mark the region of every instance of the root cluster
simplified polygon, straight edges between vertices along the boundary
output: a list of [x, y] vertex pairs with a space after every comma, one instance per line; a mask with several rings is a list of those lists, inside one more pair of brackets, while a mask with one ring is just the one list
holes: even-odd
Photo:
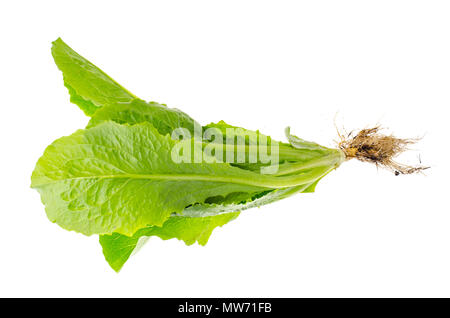
[[349, 159], [355, 158], [361, 161], [373, 163], [378, 166], [381, 166], [393, 171], [396, 175], [403, 174], [409, 174], [419, 172], [429, 168], [424, 166], [411, 166], [399, 163], [393, 159], [399, 154], [407, 150], [409, 145], [416, 143], [419, 139], [403, 139], [397, 138], [391, 135], [384, 135], [380, 133], [380, 126], [362, 130], [357, 133], [352, 132], [345, 136], [339, 133], [340, 140], [339, 147], [345, 154], [348, 160]]

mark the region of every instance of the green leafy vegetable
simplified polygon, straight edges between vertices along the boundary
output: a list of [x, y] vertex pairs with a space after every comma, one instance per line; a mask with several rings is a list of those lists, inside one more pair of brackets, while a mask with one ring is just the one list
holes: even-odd
[[[261, 133], [220, 122], [202, 126], [184, 112], [157, 103], [140, 100], [90, 62], [71, 49], [60, 38], [52, 45], [52, 53], [56, 64], [63, 74], [64, 84], [69, 90], [71, 102], [77, 104], [85, 114], [91, 117], [87, 127], [53, 142], [38, 161], [31, 178], [31, 186], [39, 191], [49, 219], [64, 228], [88, 235], [98, 235], [106, 259], [114, 270], [119, 271], [132, 254], [153, 235], [165, 239], [177, 238], [189, 245], [195, 242], [204, 245], [215, 228], [235, 219], [242, 210], [267, 204], [298, 193], [313, 192], [318, 182], [347, 158], [355, 158], [397, 168], [403, 174], [425, 168], [413, 168], [392, 163], [391, 158], [410, 141], [377, 134], [377, 130], [363, 130], [351, 140], [342, 139], [340, 149], [330, 149], [290, 134], [289, 127], [286, 131], [288, 143], [278, 142]], [[183, 128], [181, 138], [174, 133]]]
[[[146, 102], [138, 99], [90, 62], [75, 52], [60, 39], [53, 42], [52, 53], [58, 68], [62, 71], [65, 85], [69, 90], [71, 101], [79, 106], [91, 119], [85, 130], [79, 130], [70, 136], [60, 138], [50, 145], [38, 162], [32, 176], [32, 187], [38, 190], [45, 205], [48, 218], [62, 227], [88, 235], [99, 234], [106, 258], [113, 268], [119, 269], [130, 255], [139, 237], [155, 235], [165, 238], [176, 237], [190, 244], [197, 240], [203, 245], [214, 227], [224, 224], [238, 216], [235, 212], [275, 201], [296, 193], [312, 191], [319, 180], [343, 161], [342, 152], [317, 145], [303, 148], [273, 141], [267, 136], [229, 125], [223, 122], [202, 127], [184, 112], [153, 102]], [[204, 149], [216, 145], [225, 152], [241, 152], [248, 160], [253, 149], [248, 136], [253, 133], [256, 137], [258, 147], [266, 140], [266, 152], [274, 142], [280, 145], [278, 173], [264, 174], [261, 169], [272, 165], [259, 157], [253, 162], [227, 163], [217, 157], [217, 153], [205, 154]], [[221, 132], [224, 138], [220, 140], [195, 140], [196, 126], [202, 135], [212, 128]], [[172, 153], [177, 146], [184, 151], [189, 148], [192, 162], [173, 162]], [[180, 140], [172, 140], [169, 135], [177, 128], [185, 128], [192, 136]], [[130, 249], [114, 251], [120, 242], [124, 242]], [[236, 128], [239, 134], [231, 136], [228, 133], [228, 128]], [[244, 138], [244, 145], [234, 144], [235, 139]], [[200, 149], [200, 159], [196, 149]]]

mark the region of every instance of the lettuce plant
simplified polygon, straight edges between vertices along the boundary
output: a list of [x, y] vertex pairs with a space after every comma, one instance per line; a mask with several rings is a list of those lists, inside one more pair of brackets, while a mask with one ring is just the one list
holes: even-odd
[[[398, 173], [412, 173], [424, 167], [413, 168], [395, 163], [391, 159], [411, 141], [378, 134], [377, 130], [360, 132], [356, 136], [344, 138], [337, 149], [328, 148], [296, 137], [286, 130], [288, 143], [276, 141], [258, 131], [252, 131], [220, 122], [202, 126], [184, 112], [155, 102], [147, 102], [138, 98], [68, 46], [59, 38], [52, 45], [52, 54], [57, 65], [63, 74], [64, 84], [70, 93], [70, 101], [78, 106], [90, 119], [87, 127], [55, 141], [49, 145], [37, 163], [31, 178], [31, 186], [39, 192], [49, 220], [68, 230], [88, 235], [99, 235], [105, 258], [114, 270], [119, 271], [130, 256], [153, 235], [165, 239], [177, 238], [189, 245], [197, 242], [204, 246], [214, 229], [235, 219], [242, 210], [267, 204], [298, 193], [313, 192], [318, 181], [347, 159], [354, 157], [393, 169]], [[174, 132], [182, 128], [184, 133], [180, 138], [174, 138]], [[183, 154], [183, 160], [174, 160], [174, 154]], [[276, 154], [276, 162], [266, 158]]]

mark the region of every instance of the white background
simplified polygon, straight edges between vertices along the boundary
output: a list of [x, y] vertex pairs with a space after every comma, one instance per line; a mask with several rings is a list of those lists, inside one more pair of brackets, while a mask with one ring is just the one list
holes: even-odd
[[[70, 3], [59, 1], [4, 1], [0, 6], [0, 43], [1, 131], [0, 296], [142, 296], [177, 297], [362, 296], [450, 296], [449, 132], [450, 78], [450, 3], [446, 1], [265, 1], [79, 1]], [[350, 130], [381, 123], [400, 137], [425, 137], [415, 148], [421, 149], [402, 158], [415, 165], [419, 160], [433, 167], [424, 175], [396, 176], [367, 164], [349, 161], [324, 179], [313, 194], [298, 195], [262, 208], [246, 211], [235, 221], [215, 231], [206, 247], [186, 246], [181, 241], [154, 238], [116, 274], [105, 262], [96, 238], [65, 231], [47, 220], [38, 193], [29, 188], [31, 171], [46, 146], [56, 139], [83, 127], [89, 121], [76, 106], [69, 103], [68, 94], [50, 54], [51, 41], [59, 37], [139, 97], [178, 107], [202, 123], [222, 120], [251, 129], [258, 129], [282, 141], [284, 127], [290, 125], [294, 134], [332, 147], [337, 136], [333, 120], [337, 113], [337, 125]]]

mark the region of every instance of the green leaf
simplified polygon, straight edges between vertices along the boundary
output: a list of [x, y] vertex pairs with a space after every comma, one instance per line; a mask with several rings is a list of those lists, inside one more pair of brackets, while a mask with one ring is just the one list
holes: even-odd
[[58, 67], [63, 73], [64, 85], [68, 88], [71, 102], [77, 105], [84, 111], [86, 115], [91, 116], [97, 109], [106, 104], [111, 103], [130, 101], [136, 97], [116, 82], [92, 63], [77, 53], [59, 38], [52, 44], [52, 54], [55, 62]]
[[[192, 135], [194, 132], [194, 127], [195, 121], [189, 116], [180, 110], [169, 108], [167, 106], [153, 102], [148, 103], [138, 99], [131, 100], [133, 101], [122, 103], [115, 103], [106, 105], [97, 111], [92, 117], [88, 124], [88, 129], [106, 121], [113, 121], [122, 124], [128, 124], [132, 125], [147, 122], [152, 124], [157, 129], [160, 134], [171, 134], [174, 129], [179, 128], [186, 128]], [[200, 127], [200, 123], [196, 125]]]
[[153, 226], [144, 228], [138, 231], [131, 237], [115, 233], [111, 235], [101, 235], [99, 239], [103, 249], [103, 253], [107, 261], [114, 270], [118, 272], [129, 258], [133, 254], [146, 242], [149, 237], [153, 236], [157, 236], [164, 240], [175, 238], [184, 241], [187, 245], [191, 245], [197, 242], [201, 245], [205, 245], [214, 229], [223, 225], [235, 219], [240, 214], [237, 212], [207, 217], [195, 218], [176, 216], [169, 218], [161, 227]]
[[180, 213], [189, 205], [203, 202], [210, 197], [220, 195], [225, 196], [234, 192], [245, 192], [256, 193], [267, 189], [266, 183], [278, 180], [233, 167], [225, 163], [175, 163], [171, 157], [171, 151], [176, 143], [191, 143], [191, 140], [175, 141], [168, 136], [163, 136], [149, 123], [131, 126], [121, 125], [110, 121], [89, 129], [80, 130], [70, 136], [59, 139], [49, 146], [38, 162], [32, 176], [32, 187], [39, 191], [50, 220], [69, 230], [74, 230], [87, 235], [117, 232], [131, 236], [136, 230], [149, 225], [161, 226], [172, 213]]

